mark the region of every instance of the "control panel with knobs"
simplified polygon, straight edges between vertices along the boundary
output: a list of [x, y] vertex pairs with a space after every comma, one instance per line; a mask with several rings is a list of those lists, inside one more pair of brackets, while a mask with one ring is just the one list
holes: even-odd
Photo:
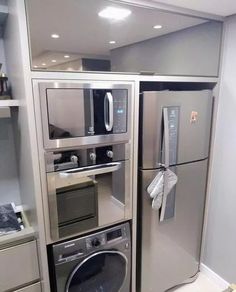
[[89, 155], [90, 159], [93, 161], [97, 160], [96, 159], [96, 154], [93, 152], [92, 151]]
[[108, 149], [106, 153], [107, 157], [112, 158], [113, 158], [113, 154], [114, 156], [113, 151], [109, 150]]
[[101, 244], [101, 240], [98, 238], [94, 238], [91, 243], [92, 246], [95, 247], [99, 247]]
[[78, 156], [74, 155], [71, 155], [70, 159], [72, 163], [73, 163], [77, 164], [78, 162]]

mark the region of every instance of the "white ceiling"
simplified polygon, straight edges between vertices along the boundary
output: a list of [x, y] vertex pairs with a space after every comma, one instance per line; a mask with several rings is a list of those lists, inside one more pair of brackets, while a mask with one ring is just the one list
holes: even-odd
[[222, 16], [228, 16], [234, 14], [236, 14], [236, 0], [153, 0], [156, 2], [173, 5], [176, 6], [186, 8], [203, 12], [208, 13], [214, 14]]
[[[30, 31], [33, 58], [40, 57], [38, 63], [49, 61], [43, 58], [48, 56], [48, 52], [61, 52], [68, 54], [92, 55], [109, 56], [110, 50], [119, 47], [138, 42], [203, 23], [205, 20], [195, 18], [181, 15], [163, 12], [153, 9], [141, 8], [141, 7], [119, 4], [112, 1], [104, 0], [32, 0], [28, 0]], [[108, 6], [126, 7], [132, 11], [131, 15], [124, 20], [115, 22], [107, 19], [100, 18], [97, 13]], [[60, 39], [51, 39], [51, 33], [56, 33], [60, 35]], [[152, 29], [155, 24], [160, 24], [164, 27], [159, 30]], [[110, 40], [115, 40], [117, 44], [113, 45], [108, 44]], [[50, 58], [53, 57], [50, 53]]]

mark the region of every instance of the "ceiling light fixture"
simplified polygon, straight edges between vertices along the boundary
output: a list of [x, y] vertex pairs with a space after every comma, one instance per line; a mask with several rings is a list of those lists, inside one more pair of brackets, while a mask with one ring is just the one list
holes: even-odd
[[36, 65], [32, 66], [35, 68], [38, 68], [38, 66]]
[[162, 27], [162, 25], [156, 25], [152, 27], [155, 29], [161, 29]]
[[109, 6], [110, 7], [107, 7], [98, 13], [99, 16], [105, 18], [115, 20], [121, 20], [125, 18], [131, 14], [131, 11], [127, 9], [122, 8], [118, 8]]
[[45, 66], [46, 66], [46, 63], [43, 63], [40, 65]]
[[70, 56], [68, 55], [64, 55], [64, 58], [70, 58]]
[[50, 61], [54, 63], [58, 62], [54, 59], [52, 60]]
[[51, 37], [55, 39], [56, 39], [60, 38], [59, 34], [51, 34]]
[[109, 41], [109, 44], [115, 44], [117, 42], [115, 41]]

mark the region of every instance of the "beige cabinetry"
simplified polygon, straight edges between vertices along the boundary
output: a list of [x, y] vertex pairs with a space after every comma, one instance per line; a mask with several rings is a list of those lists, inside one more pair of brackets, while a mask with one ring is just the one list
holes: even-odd
[[[24, 287], [38, 281], [40, 277], [39, 275], [38, 258], [37, 252], [36, 241], [31, 241], [26, 243], [0, 250], [0, 292], [11, 291], [20, 287]], [[41, 291], [36, 287], [40, 285], [34, 285], [27, 288], [16, 291], [22, 291], [32, 292]]]
[[41, 286], [39, 282], [28, 286], [21, 289], [16, 290], [13, 292], [41, 292], [42, 290], [41, 291]]

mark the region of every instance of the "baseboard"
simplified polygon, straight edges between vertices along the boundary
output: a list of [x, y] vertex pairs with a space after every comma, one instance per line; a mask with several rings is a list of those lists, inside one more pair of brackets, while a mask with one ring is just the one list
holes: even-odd
[[208, 267], [202, 263], [200, 265], [200, 270], [202, 273], [203, 274], [211, 280], [218, 286], [222, 289], [225, 289], [229, 287], [229, 283], [222, 278]]

